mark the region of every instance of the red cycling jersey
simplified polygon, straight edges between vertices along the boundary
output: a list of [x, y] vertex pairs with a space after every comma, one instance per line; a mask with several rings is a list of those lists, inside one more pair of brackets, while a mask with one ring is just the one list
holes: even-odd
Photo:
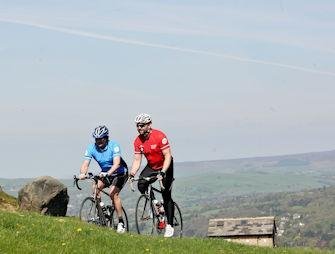
[[144, 138], [140, 135], [136, 138], [134, 142], [134, 146], [135, 154], [144, 154], [148, 162], [149, 167], [153, 169], [154, 170], [161, 170], [163, 166], [164, 158], [162, 151], [163, 150], [170, 147], [170, 145], [166, 136], [164, 133], [158, 130], [154, 129], [153, 128], [146, 138]]

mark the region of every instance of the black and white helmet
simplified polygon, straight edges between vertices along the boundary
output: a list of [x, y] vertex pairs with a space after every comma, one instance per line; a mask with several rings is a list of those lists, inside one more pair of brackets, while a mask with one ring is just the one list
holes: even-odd
[[96, 127], [92, 135], [95, 138], [101, 138], [108, 137], [109, 133], [109, 132], [106, 126], [103, 125], [101, 126]]
[[143, 113], [139, 114], [137, 117], [136, 115], [135, 122], [137, 124], [146, 124], [152, 122], [151, 116], [150, 115], [145, 113]]

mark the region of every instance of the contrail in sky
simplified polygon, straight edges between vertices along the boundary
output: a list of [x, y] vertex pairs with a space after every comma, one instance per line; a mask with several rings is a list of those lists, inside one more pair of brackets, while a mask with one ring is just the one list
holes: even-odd
[[146, 47], [158, 48], [171, 50], [183, 52], [199, 54], [212, 56], [225, 58], [226, 59], [230, 59], [235, 61], [251, 63], [259, 64], [278, 67], [301, 71], [311, 73], [319, 74], [324, 75], [335, 76], [335, 73], [326, 71], [312, 69], [299, 66], [269, 61], [260, 60], [249, 58], [240, 57], [232, 55], [226, 54], [217, 53], [209, 51], [185, 48], [175, 46], [171, 46], [163, 44], [150, 43], [141, 41], [125, 39], [126, 38], [116, 37], [112, 36], [93, 33], [77, 30], [72, 29], [39, 24], [31, 22], [16, 20], [6, 19], [0, 18], [0, 22], [4, 22], [17, 24], [29, 26], [38, 28], [45, 29], [68, 34], [86, 37], [102, 40], [105, 40], [114, 42], [134, 45]]

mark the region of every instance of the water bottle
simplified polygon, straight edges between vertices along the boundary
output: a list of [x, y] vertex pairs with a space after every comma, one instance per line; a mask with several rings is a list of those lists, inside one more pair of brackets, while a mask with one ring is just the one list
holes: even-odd
[[166, 227], [165, 212], [163, 204], [163, 200], [162, 199], [159, 203], [158, 201], [159, 207], [157, 207], [158, 211], [158, 223], [157, 225], [158, 229], [162, 230]]
[[107, 205], [106, 207], [106, 211], [105, 215], [107, 219], [110, 219], [111, 212], [112, 210], [112, 206], [111, 205]]
[[100, 204], [100, 206], [103, 212], [103, 214], [106, 214], [107, 210], [105, 206], [104, 202], [101, 201]]
[[155, 199], [151, 202], [153, 202], [153, 204], [155, 211], [156, 214], [159, 214], [159, 205], [160, 205], [158, 200]]
[[163, 200], [160, 201], [159, 212], [160, 214], [164, 215], [165, 211], [164, 209]]

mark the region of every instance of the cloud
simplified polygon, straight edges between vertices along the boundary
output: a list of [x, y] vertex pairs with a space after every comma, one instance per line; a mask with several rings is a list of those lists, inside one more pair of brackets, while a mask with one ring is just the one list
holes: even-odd
[[300, 66], [270, 61], [260, 60], [251, 58], [241, 57], [233, 55], [218, 53], [206, 50], [194, 49], [163, 44], [153, 43], [136, 40], [132, 40], [124, 38], [107, 35], [66, 28], [35, 23], [34, 22], [0, 18], [0, 22], [3, 22], [28, 26], [63, 33], [102, 40], [110, 41], [118, 43], [128, 44], [138, 46], [164, 49], [188, 53], [205, 55], [223, 58], [234, 61], [257, 64], [289, 69], [299, 71], [323, 75], [331, 76], [335, 76], [335, 72], [313, 69]]

